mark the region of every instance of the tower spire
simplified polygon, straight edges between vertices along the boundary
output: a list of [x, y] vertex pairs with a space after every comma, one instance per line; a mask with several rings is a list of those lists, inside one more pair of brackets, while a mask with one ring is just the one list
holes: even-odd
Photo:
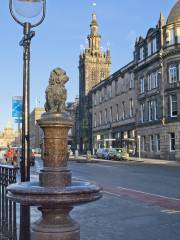
[[97, 17], [95, 12], [93, 12], [92, 15], [92, 20], [90, 25], [91, 31], [89, 35], [88, 34], [89, 47], [92, 51], [93, 52], [98, 52], [102, 51], [100, 49], [100, 44], [101, 36], [99, 34], [99, 27], [97, 21]]
[[158, 27], [161, 28], [165, 25], [165, 18], [162, 12], [160, 12], [160, 15], [158, 23]]

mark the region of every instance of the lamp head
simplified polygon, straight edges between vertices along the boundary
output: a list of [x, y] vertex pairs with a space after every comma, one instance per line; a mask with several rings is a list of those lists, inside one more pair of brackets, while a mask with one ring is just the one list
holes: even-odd
[[43, 9], [43, 4], [44, 0], [13, 0], [13, 8], [16, 14], [22, 17], [27, 18], [32, 18], [36, 17], [40, 15]]

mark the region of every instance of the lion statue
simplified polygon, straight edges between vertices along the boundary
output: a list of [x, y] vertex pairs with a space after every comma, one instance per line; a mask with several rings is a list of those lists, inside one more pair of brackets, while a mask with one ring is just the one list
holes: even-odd
[[64, 70], [60, 68], [57, 68], [53, 70], [50, 75], [49, 84], [46, 90], [46, 99], [45, 108], [46, 112], [57, 113], [61, 113], [65, 111], [65, 104], [67, 97], [67, 91], [65, 87], [65, 83], [69, 80], [69, 78]]

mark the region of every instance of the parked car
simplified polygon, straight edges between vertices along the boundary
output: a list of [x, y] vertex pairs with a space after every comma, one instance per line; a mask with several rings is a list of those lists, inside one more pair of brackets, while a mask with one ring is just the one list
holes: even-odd
[[116, 155], [114, 157], [115, 160], [128, 160], [129, 159], [129, 155], [126, 149], [124, 148], [116, 148]]
[[108, 154], [108, 149], [104, 148], [99, 148], [96, 153], [96, 157], [99, 158], [101, 158], [106, 159]]
[[104, 149], [102, 156], [103, 159], [109, 159], [109, 149]]
[[108, 159], [115, 159], [116, 155], [117, 155], [117, 151], [119, 151], [115, 148], [110, 148], [109, 150]]

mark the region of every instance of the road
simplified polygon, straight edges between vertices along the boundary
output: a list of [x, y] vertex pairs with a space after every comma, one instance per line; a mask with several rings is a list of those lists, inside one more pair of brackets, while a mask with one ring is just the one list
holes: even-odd
[[[69, 166], [73, 173], [73, 177], [97, 182], [99, 184], [103, 187], [104, 191], [103, 198], [96, 202], [86, 205], [76, 207], [72, 214], [75, 219], [81, 223], [81, 239], [84, 240], [166, 240], [180, 240], [180, 168], [156, 165], [147, 165], [140, 163], [132, 163], [103, 164], [99, 163], [95, 164], [79, 163], [71, 162]], [[39, 169], [42, 163], [36, 163], [36, 168]], [[31, 176], [34, 178], [37, 176], [33, 175]]]

